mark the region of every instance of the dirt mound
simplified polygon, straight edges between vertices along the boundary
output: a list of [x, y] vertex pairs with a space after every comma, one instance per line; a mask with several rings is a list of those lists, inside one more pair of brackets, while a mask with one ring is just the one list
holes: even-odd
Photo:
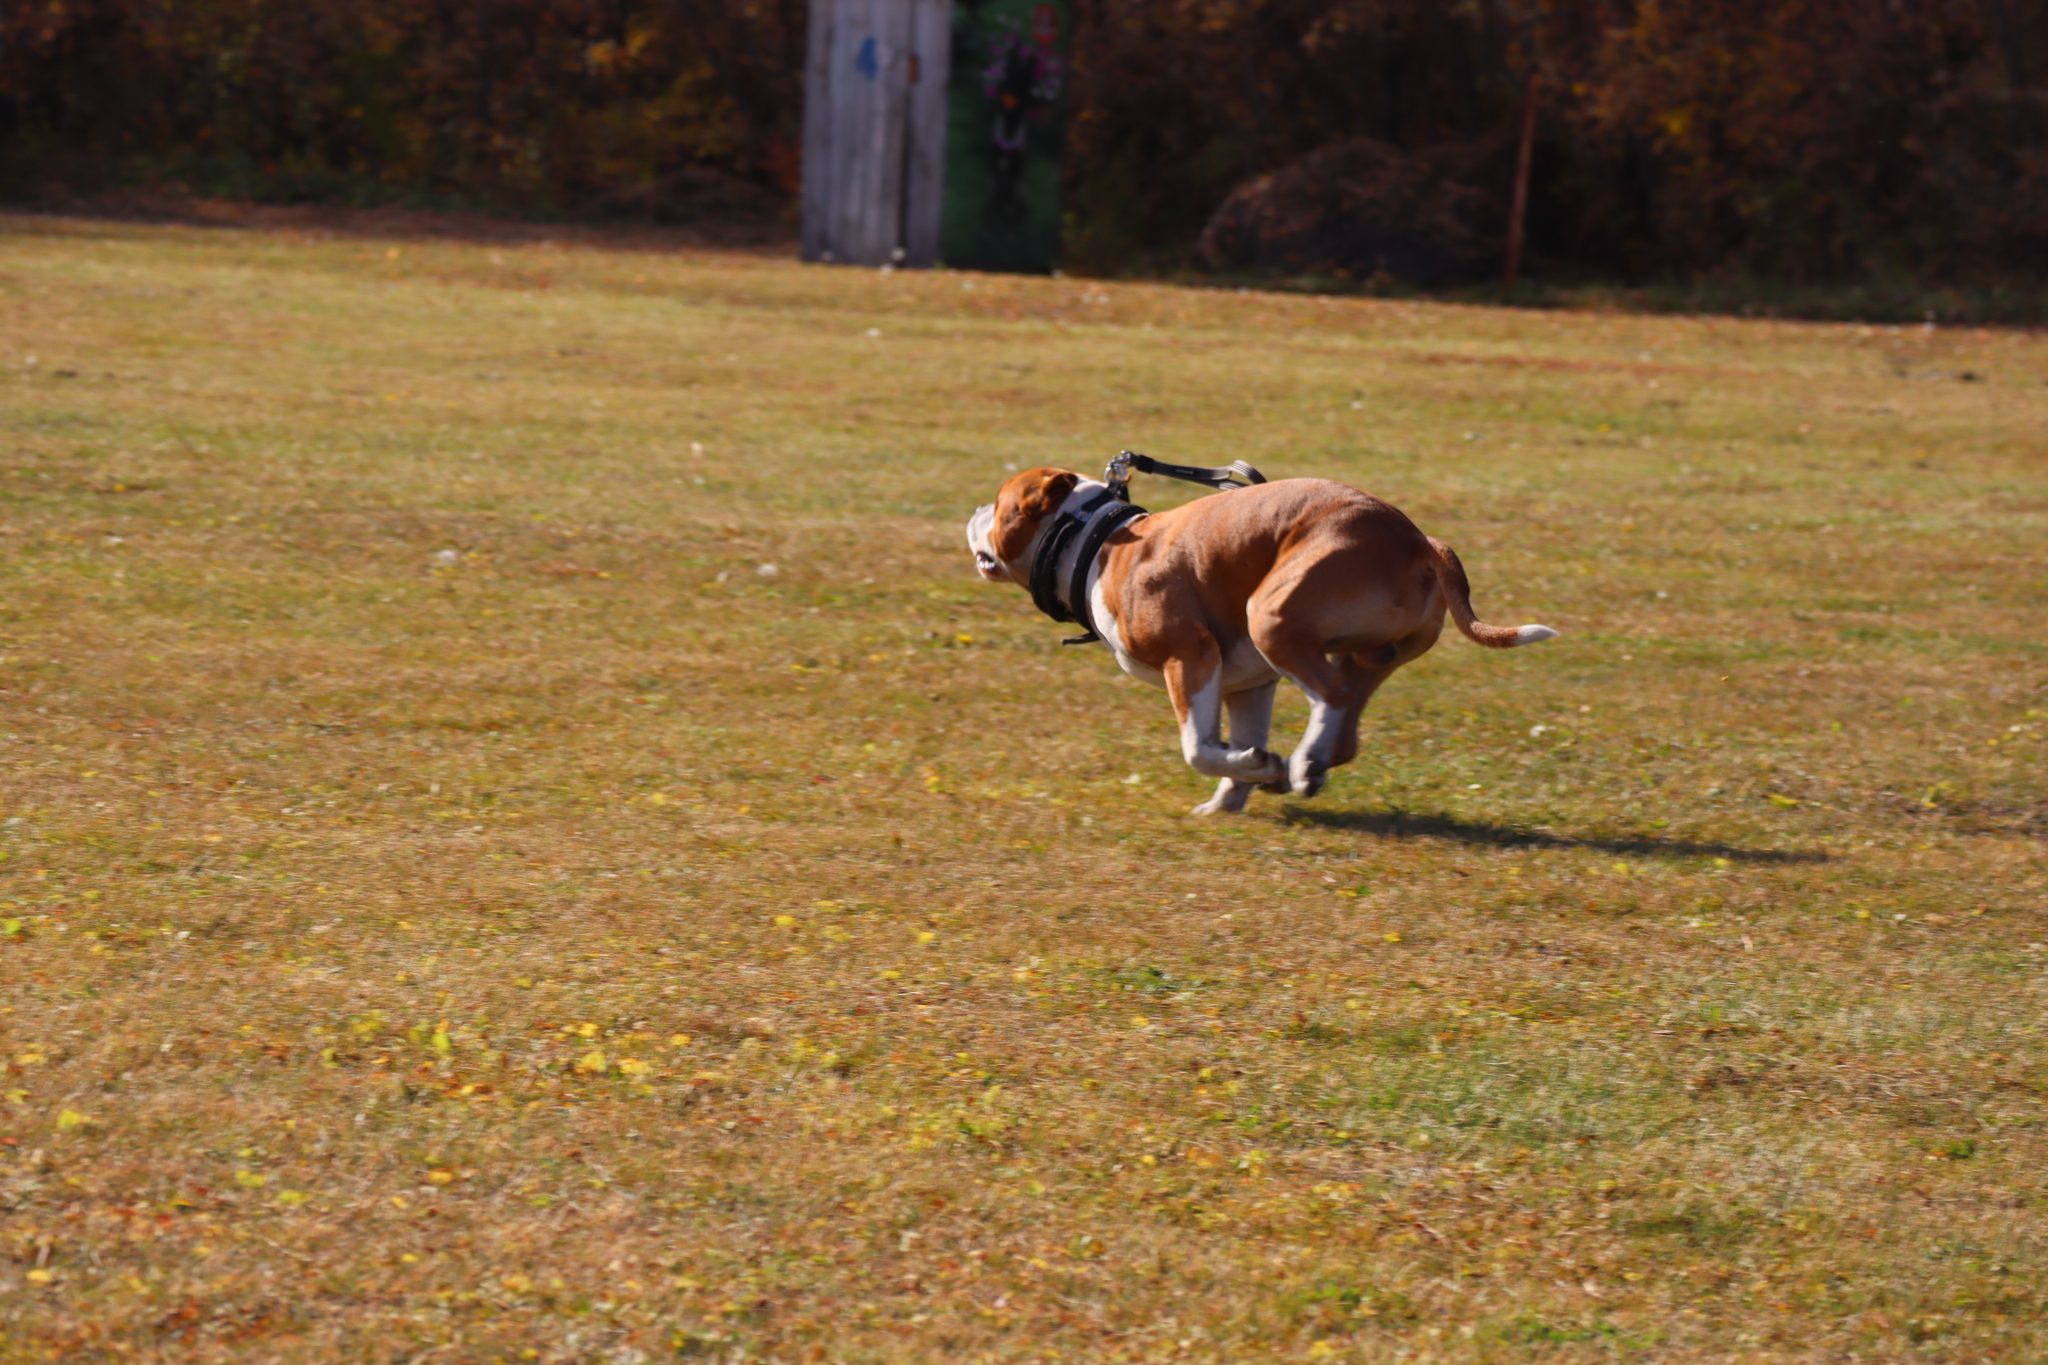
[[1458, 178], [1456, 158], [1409, 154], [1375, 139], [1359, 138], [1327, 146], [1285, 169], [1248, 182], [1232, 192], [1209, 221], [1197, 246], [1197, 259], [1209, 270], [1296, 275], [1342, 275], [1360, 279], [1382, 278], [1422, 287], [1436, 287], [1469, 279], [1489, 268], [1481, 222], [1488, 208], [1486, 196]]

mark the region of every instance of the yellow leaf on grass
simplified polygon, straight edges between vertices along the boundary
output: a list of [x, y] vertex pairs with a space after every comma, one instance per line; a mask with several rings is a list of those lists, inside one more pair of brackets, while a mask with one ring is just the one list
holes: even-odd
[[1774, 807], [1785, 808], [1797, 807], [1802, 803], [1797, 799], [1774, 793], [1769, 793], [1766, 797]]
[[60, 1110], [55, 1124], [61, 1130], [70, 1130], [91, 1124], [95, 1121], [88, 1116], [72, 1109], [67, 1108]]
[[1383, 937], [1383, 941], [1390, 944], [1399, 943], [1403, 941], [1403, 936], [1399, 931], [1387, 932]]
[[623, 1075], [634, 1077], [643, 1076], [651, 1073], [653, 1067], [648, 1063], [639, 1059], [623, 1058], [616, 1063], [617, 1070]]
[[268, 1174], [244, 1169], [235, 1171], [234, 1176], [236, 1183], [246, 1188], [254, 1189], [259, 1188], [266, 1184], [269, 1178]]
[[600, 1050], [595, 1050], [582, 1057], [575, 1065], [575, 1070], [581, 1073], [603, 1073], [607, 1068], [607, 1060], [604, 1053]]
[[276, 1196], [276, 1202], [283, 1206], [296, 1208], [305, 1204], [313, 1197], [311, 1193], [303, 1191], [286, 1190], [278, 1192]]

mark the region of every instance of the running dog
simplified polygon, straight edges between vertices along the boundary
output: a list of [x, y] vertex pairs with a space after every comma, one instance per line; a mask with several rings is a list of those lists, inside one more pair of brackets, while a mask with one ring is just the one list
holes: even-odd
[[[1449, 546], [1424, 534], [1398, 509], [1357, 489], [1322, 479], [1285, 480], [1226, 491], [1120, 524], [1104, 540], [1070, 532], [1062, 523], [1095, 524], [1098, 516], [1135, 515], [1100, 482], [1069, 471], [1040, 467], [1017, 474], [967, 524], [967, 543], [983, 579], [1031, 586], [1045, 608], [1045, 592], [1107, 645], [1125, 673], [1167, 691], [1179, 721], [1184, 758], [1197, 773], [1220, 779], [1214, 796], [1194, 809], [1197, 814], [1242, 811], [1253, 789], [1313, 798], [1331, 770], [1356, 758], [1360, 717], [1371, 696], [1395, 670], [1423, 655], [1438, 641], [1446, 614], [1477, 644], [1503, 650], [1556, 637], [1547, 625], [1491, 626], [1475, 619], [1465, 570]], [[1267, 749], [1276, 684], [1283, 677], [1303, 690], [1312, 707], [1301, 743], [1287, 759]], [[1058, 534], [1065, 544], [1050, 558], [1039, 553], [1045, 537]], [[1229, 742], [1221, 731], [1228, 708]]]

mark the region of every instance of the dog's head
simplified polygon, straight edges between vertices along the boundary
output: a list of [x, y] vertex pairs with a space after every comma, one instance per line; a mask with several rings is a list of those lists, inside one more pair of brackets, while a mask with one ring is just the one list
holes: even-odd
[[1039, 532], [1047, 519], [1057, 513], [1083, 482], [1079, 474], [1047, 467], [1020, 472], [1005, 482], [995, 503], [978, 506], [967, 525], [967, 542], [981, 576], [988, 581], [1028, 584], [1030, 577], [1030, 556]]

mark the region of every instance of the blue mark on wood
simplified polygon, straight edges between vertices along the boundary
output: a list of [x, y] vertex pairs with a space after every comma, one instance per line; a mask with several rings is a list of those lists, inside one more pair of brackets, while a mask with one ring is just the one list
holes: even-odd
[[877, 42], [874, 36], [868, 36], [859, 50], [854, 62], [855, 70], [872, 82], [877, 77], [880, 67]]

